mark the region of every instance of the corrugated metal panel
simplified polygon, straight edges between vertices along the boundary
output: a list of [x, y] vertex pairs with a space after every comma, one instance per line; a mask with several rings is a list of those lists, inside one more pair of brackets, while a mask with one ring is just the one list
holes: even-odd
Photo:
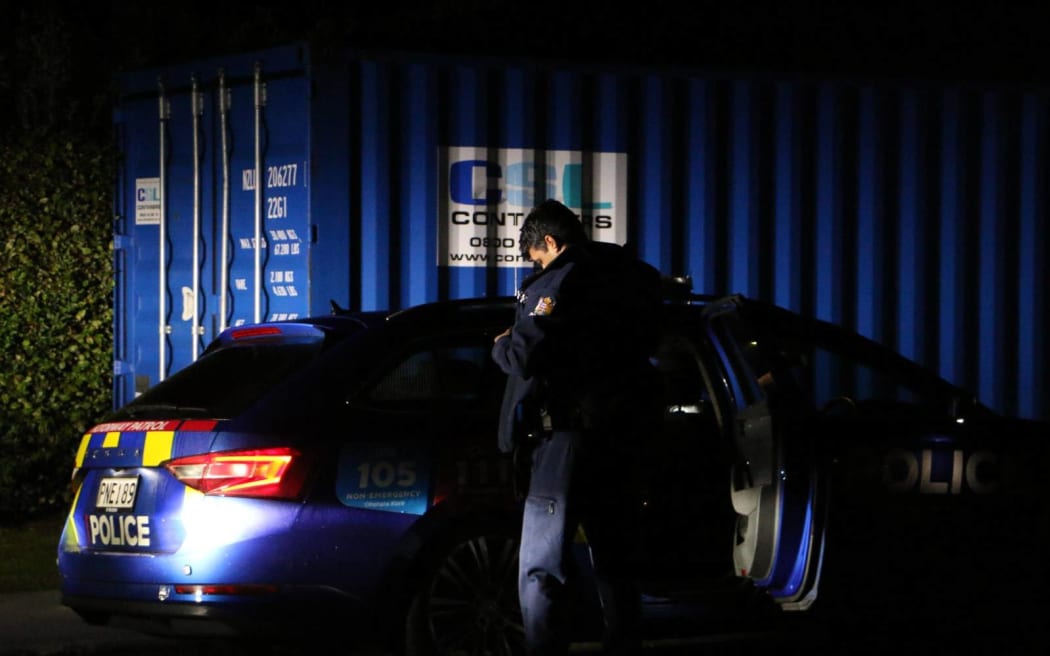
[[[448, 136], [441, 142], [628, 152], [632, 233], [644, 256], [667, 272], [692, 274], [699, 290], [714, 293], [742, 292], [855, 328], [971, 388], [996, 409], [1041, 417], [1046, 400], [1044, 287], [1047, 99], [1045, 90], [978, 89], [824, 81], [751, 80], [656, 72], [547, 71], [537, 67], [501, 68], [461, 62], [414, 72], [430, 78], [414, 112], [394, 107], [389, 92], [381, 101], [366, 87], [361, 95], [385, 108], [375, 114], [431, 126], [413, 145], [425, 153], [435, 130]], [[388, 299], [395, 304], [442, 297], [508, 291], [513, 287], [502, 271], [453, 271], [449, 287], [439, 287], [440, 275], [418, 277]], [[404, 123], [387, 124], [390, 142], [383, 142], [384, 126], [365, 122], [359, 128], [372, 139], [362, 153], [393, 152], [410, 132]], [[388, 61], [384, 74], [376, 74], [376, 63], [365, 61], [360, 67], [387, 85], [408, 74]], [[434, 210], [421, 203], [422, 232], [432, 235]], [[364, 269], [388, 270], [364, 257]], [[495, 284], [481, 285], [479, 274], [497, 277]], [[424, 182], [433, 177], [419, 166]]]
[[[438, 266], [448, 192], [442, 151], [467, 146], [495, 154], [502, 149], [534, 149], [539, 160], [560, 150], [627, 154], [628, 236], [644, 257], [667, 273], [692, 275], [698, 291], [718, 294], [741, 292], [854, 328], [974, 390], [996, 409], [1033, 417], [1046, 417], [1046, 268], [1047, 90], [744, 77], [667, 70], [576, 68], [547, 64], [348, 52], [338, 61], [263, 69], [270, 78], [265, 119], [272, 143], [283, 130], [291, 135], [267, 152], [267, 165], [302, 161], [308, 181], [290, 197], [289, 219], [309, 232], [303, 264], [287, 267], [309, 294], [288, 312], [324, 312], [329, 298], [356, 308], [400, 307], [434, 299], [511, 293], [526, 269]], [[126, 152], [148, 151], [146, 127], [124, 127]], [[215, 62], [197, 69], [207, 96], [213, 83]], [[138, 291], [150, 277], [131, 273], [129, 284]], [[536, 179], [532, 194], [548, 195], [547, 180]], [[205, 190], [205, 206], [216, 206], [216, 192]], [[129, 177], [150, 177], [147, 165]], [[248, 210], [234, 203], [235, 221]], [[584, 181], [597, 175], [583, 166]], [[250, 117], [233, 119], [242, 128]]]

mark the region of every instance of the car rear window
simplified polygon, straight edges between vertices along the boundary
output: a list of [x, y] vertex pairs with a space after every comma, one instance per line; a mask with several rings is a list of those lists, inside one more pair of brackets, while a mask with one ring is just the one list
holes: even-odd
[[193, 363], [150, 389], [115, 413], [111, 419], [172, 418], [205, 418], [218, 419], [231, 418], [246, 409], [270, 390], [315, 359], [322, 349], [322, 340], [286, 344], [274, 342], [231, 346], [209, 352]]

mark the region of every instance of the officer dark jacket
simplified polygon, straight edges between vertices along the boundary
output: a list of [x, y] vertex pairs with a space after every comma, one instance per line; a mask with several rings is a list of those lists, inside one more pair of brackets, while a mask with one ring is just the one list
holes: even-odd
[[610, 418], [625, 409], [636, 386], [647, 377], [648, 356], [655, 347], [660, 275], [654, 268], [630, 256], [622, 246], [597, 242], [569, 246], [543, 270], [537, 271], [524, 280], [517, 294], [516, 320], [510, 335], [497, 341], [492, 350], [493, 359], [508, 376], [501, 412], [498, 445], [503, 452], [513, 451], [517, 431], [538, 431], [538, 413], [541, 407], [550, 419], [552, 429], [571, 429], [587, 427], [602, 417]]

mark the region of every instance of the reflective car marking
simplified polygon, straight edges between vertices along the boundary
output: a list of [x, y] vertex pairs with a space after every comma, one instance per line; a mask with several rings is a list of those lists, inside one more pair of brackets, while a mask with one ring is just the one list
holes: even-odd
[[146, 433], [143, 451], [142, 466], [155, 466], [164, 461], [172, 457], [172, 451], [175, 431], [151, 431]]
[[78, 468], [82, 467], [89, 444], [93, 434], [89, 432], [83, 435], [79, 445], [75, 456], [74, 467]]
[[79, 526], [77, 522], [75, 513], [79, 503], [80, 494], [82, 487], [78, 486], [74, 494], [69, 513], [67, 515], [65, 526], [62, 536], [62, 549], [69, 550], [73, 550], [80, 543]]
[[[76, 455], [75, 467], [84, 467], [85, 461], [104, 459], [111, 460], [113, 465], [129, 467], [136, 466], [154, 467], [173, 456], [176, 430], [151, 430], [149, 431], [115, 431], [101, 432], [95, 431], [84, 435]], [[195, 432], [211, 430], [216, 422], [210, 422], [205, 428], [200, 422], [185, 422], [180, 426], [175, 422], [166, 422], [179, 427], [181, 432]], [[197, 427], [188, 427], [190, 423], [195, 423]]]
[[889, 491], [897, 493], [917, 492], [921, 494], [960, 494], [967, 489], [977, 494], [989, 494], [997, 491], [1000, 483], [997, 469], [998, 455], [986, 450], [966, 454], [963, 450], [955, 449], [950, 452], [926, 448], [917, 455], [912, 451], [905, 449], [892, 449], [885, 455], [883, 467], [883, 482]]
[[141, 432], [159, 430], [174, 430], [181, 422], [177, 420], [168, 420], [166, 421], [135, 421], [113, 422], [100, 424], [92, 428], [89, 432], [93, 434], [111, 432]]
[[104, 513], [87, 515], [86, 520], [91, 546], [126, 546], [150, 547], [150, 524], [149, 517], [144, 515], [121, 515]]
[[424, 457], [415, 449], [398, 447], [382, 444], [355, 444], [343, 448], [340, 452], [337, 485], [337, 496], [342, 504], [351, 507], [419, 515], [424, 514], [429, 506], [430, 473]]
[[128, 432], [112, 432], [87, 434], [78, 453], [76, 466], [81, 468], [86, 460], [94, 460], [105, 459], [115, 466], [155, 466], [172, 456], [175, 431]]

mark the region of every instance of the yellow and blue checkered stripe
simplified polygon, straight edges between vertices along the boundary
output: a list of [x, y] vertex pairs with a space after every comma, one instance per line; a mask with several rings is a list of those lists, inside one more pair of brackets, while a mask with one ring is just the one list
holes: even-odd
[[218, 422], [210, 421], [193, 421], [149, 422], [150, 427], [145, 430], [135, 430], [144, 426], [141, 422], [131, 422], [103, 424], [84, 434], [76, 454], [75, 466], [79, 468], [86, 467], [153, 467], [177, 455], [175, 433], [182, 433], [185, 437], [194, 436], [207, 440]]
[[90, 466], [94, 463], [105, 466], [116, 467], [156, 466], [172, 457], [175, 431], [163, 431], [87, 433], [83, 436], [76, 455], [75, 467]]

